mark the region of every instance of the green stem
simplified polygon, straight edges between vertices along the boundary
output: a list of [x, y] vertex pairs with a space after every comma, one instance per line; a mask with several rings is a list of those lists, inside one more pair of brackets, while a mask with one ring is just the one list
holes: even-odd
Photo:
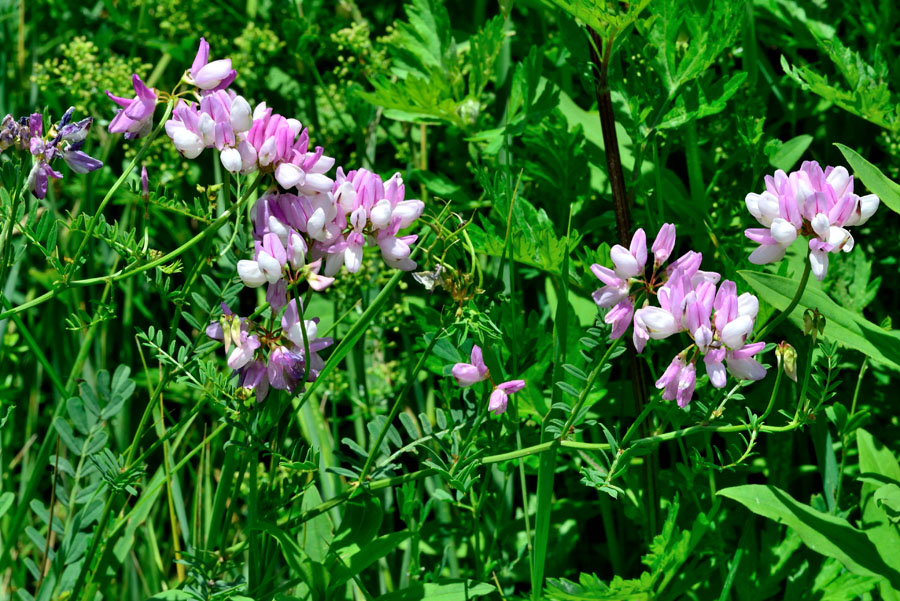
[[569, 430], [573, 425], [585, 402], [589, 393], [592, 389], [593, 385], [610, 355], [618, 346], [622, 342], [622, 337], [614, 341], [607, 349], [590, 374], [581, 392], [574, 408], [561, 431], [561, 436], [566, 437]]
[[763, 414], [759, 418], [757, 422], [761, 424], [768, 416], [771, 412], [774, 406], [780, 386], [784, 369], [780, 365], [777, 371], [776, 379], [768, 405]]
[[[515, 459], [526, 456], [543, 453], [557, 447], [598, 451], [611, 451], [609, 443], [588, 443], [576, 441], [555, 439], [551, 441], [505, 453], [484, 457], [480, 460], [481, 464], [490, 464]], [[750, 429], [748, 425], [715, 426], [698, 425], [658, 435], [650, 436], [633, 441], [632, 447], [647, 446], [678, 439], [700, 433], [733, 433], [746, 431]], [[779, 427], [771, 426], [761, 426], [758, 431], [766, 433], [784, 432], [796, 429], [803, 424], [792, 422], [784, 426]]]
[[695, 120], [691, 120], [685, 126], [685, 150], [689, 183], [689, 189], [692, 200], [695, 206], [702, 208], [706, 206], [705, 190], [702, 172], [702, 165], [699, 150], [699, 145], [696, 122]]
[[805, 267], [797, 291], [787, 307], [777, 316], [773, 319], [756, 335], [755, 340], [762, 340], [766, 334], [772, 330], [784, 320], [788, 317], [791, 312], [798, 306], [808, 282], [811, 271], [811, 263], [808, 255], [805, 262]]
[[813, 341], [808, 350], [805, 365], [803, 377], [803, 383], [792, 423], [794, 423], [798, 421], [801, 408], [803, 407], [807, 397], [808, 387], [812, 369], [812, 362], [815, 349], [815, 342], [816, 338], [814, 334], [812, 340]]
[[403, 388], [397, 396], [386, 421], [381, 429], [377, 438], [372, 446], [356, 484], [357, 488], [361, 488], [367, 476], [375, 461], [382, 444], [392, 423], [399, 413], [402, 404], [414, 382], [420, 370], [429, 356], [436, 343], [441, 337], [439, 333], [436, 333], [431, 340], [425, 350], [420, 356], [418, 361]]
[[[847, 453], [846, 448], [849, 441], [849, 437], [846, 432], [841, 432], [842, 441], [841, 460], [840, 467], [838, 473], [838, 479], [835, 496], [834, 512], [838, 509], [840, 502], [844, 469]], [[864, 357], [860, 369], [852, 400], [851, 409], [847, 420], [847, 424], [851, 423], [855, 414], [857, 402], [863, 378], [867, 368], [868, 357]]]

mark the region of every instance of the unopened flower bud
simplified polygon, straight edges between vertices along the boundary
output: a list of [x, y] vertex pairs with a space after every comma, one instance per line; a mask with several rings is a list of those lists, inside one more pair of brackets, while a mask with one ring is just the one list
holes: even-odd
[[784, 341], [776, 346], [775, 352], [778, 363], [784, 370], [784, 373], [791, 379], [796, 382], [798, 381], [797, 372], [797, 353], [793, 346]]

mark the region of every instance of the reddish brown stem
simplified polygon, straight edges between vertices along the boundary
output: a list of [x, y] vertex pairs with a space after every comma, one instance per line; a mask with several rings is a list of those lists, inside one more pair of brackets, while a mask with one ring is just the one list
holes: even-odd
[[[611, 31], [605, 45], [603, 40], [596, 30], [589, 28], [591, 39], [591, 58], [597, 73], [595, 91], [607, 163], [608, 175], [612, 191], [618, 239], [621, 246], [628, 247], [632, 235], [630, 213], [615, 124], [615, 118], [609, 84], [609, 63], [616, 32]], [[638, 358], [633, 344], [629, 342], [628, 347], [629, 363], [633, 388], [636, 415], [640, 415], [648, 400], [647, 387], [644, 369]], [[656, 454], [646, 457], [646, 489], [650, 521], [648, 533], [651, 538], [656, 532], [656, 511], [658, 506], [657, 495], [655, 488], [656, 481], [655, 466], [657, 459]], [[647, 435], [647, 423], [641, 425], [642, 434]]]
[[[619, 149], [610, 87], [608, 81], [608, 69], [614, 35], [613, 32], [604, 50], [603, 40], [595, 30], [589, 29], [592, 40], [591, 51], [592, 61], [598, 72], [595, 87], [595, 91], [605, 149], [609, 179], [612, 191], [619, 244], [628, 247], [631, 235], [630, 211], [629, 209], [624, 176]], [[598, 56], [601, 51], [604, 56]]]

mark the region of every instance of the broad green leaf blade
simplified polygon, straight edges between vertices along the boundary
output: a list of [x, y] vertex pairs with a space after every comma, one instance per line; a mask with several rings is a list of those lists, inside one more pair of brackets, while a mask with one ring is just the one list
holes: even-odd
[[885, 175], [874, 165], [865, 159], [853, 150], [843, 144], [835, 143], [834, 145], [839, 149], [850, 166], [855, 177], [859, 178], [871, 192], [877, 195], [883, 204], [893, 211], [900, 214], [900, 186]]
[[867, 538], [865, 533], [852, 527], [846, 520], [816, 510], [795, 500], [785, 492], [773, 486], [759, 485], [742, 485], [721, 490], [717, 494], [737, 501], [754, 513], [786, 525], [794, 530], [808, 547], [817, 552], [838, 560], [853, 573], [864, 576], [878, 575], [887, 578], [895, 588], [900, 584], [900, 572], [885, 563], [875, 545]]
[[[301, 544], [312, 560], [320, 563], [324, 561], [334, 536], [332, 521], [327, 513], [313, 518], [301, 525]], [[322, 500], [316, 485], [311, 485], [304, 494], [301, 507], [302, 511], [307, 511], [322, 504]]]
[[465, 581], [446, 580], [434, 583], [413, 583], [407, 588], [380, 596], [375, 601], [464, 601], [496, 592], [496, 587], [486, 583], [478, 583], [471, 580]]
[[[843, 308], [828, 297], [823, 291], [807, 287], [802, 296], [798, 306], [791, 314], [791, 320], [801, 326], [803, 308], [816, 308], [826, 317], [825, 336], [838, 341], [845, 346], [857, 350], [895, 370], [900, 370], [900, 334], [896, 331], [886, 331], [862, 317]], [[740, 275], [744, 278], [761, 298], [779, 310], [785, 310], [796, 292], [797, 284], [794, 280], [770, 274], [751, 271], [739, 271]]]
[[339, 554], [333, 556], [333, 565], [329, 571], [332, 578], [329, 584], [331, 590], [335, 591], [351, 579], [360, 574], [367, 568], [396, 549], [399, 545], [408, 539], [413, 534], [409, 529], [384, 535], [358, 549], [355, 545], [343, 548]]
[[[865, 528], [864, 532], [870, 541], [880, 550], [886, 563], [896, 570], [900, 570], [900, 531], [891, 520], [891, 515], [880, 505], [875, 493], [884, 486], [864, 480], [860, 497], [860, 508], [862, 512], [862, 523]], [[900, 481], [900, 465], [891, 450], [883, 445], [864, 429], [857, 429], [856, 434], [859, 457], [859, 469], [861, 474], [876, 474], [890, 480]], [[894, 589], [900, 588], [892, 582]], [[887, 586], [881, 586], [883, 592]]]
[[9, 510], [13, 503], [15, 499], [14, 493], [8, 491], [0, 494], [0, 518]]
[[379, 500], [371, 493], [364, 493], [345, 503], [345, 510], [339, 527], [335, 533], [331, 549], [332, 553], [344, 547], [351, 545], [364, 546], [375, 538], [382, 523], [383, 514]]

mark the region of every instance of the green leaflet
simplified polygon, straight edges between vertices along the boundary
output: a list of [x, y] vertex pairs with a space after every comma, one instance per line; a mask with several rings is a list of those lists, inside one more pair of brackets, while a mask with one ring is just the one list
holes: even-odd
[[777, 487], [764, 485], [742, 485], [721, 490], [717, 494], [737, 501], [754, 513], [786, 525], [794, 530], [810, 549], [838, 560], [851, 572], [864, 576], [876, 575], [885, 577], [896, 588], [900, 582], [900, 571], [886, 563], [877, 546], [867, 537], [865, 532], [854, 528], [844, 519], [818, 511], [797, 501]]
[[800, 160], [809, 147], [813, 140], [813, 136], [806, 134], [801, 134], [779, 145], [769, 159], [769, 164], [777, 169], [788, 171]]
[[900, 186], [883, 174], [881, 170], [848, 147], [839, 143], [833, 144], [839, 149], [849, 164], [855, 177], [859, 178], [866, 187], [879, 197], [882, 203], [893, 211], [900, 213]]
[[[896, 370], [900, 370], [900, 335], [895, 331], [886, 331], [859, 315], [846, 310], [833, 301], [823, 291], [807, 287], [802, 296], [799, 305], [791, 314], [791, 320], [798, 324], [802, 324], [802, 314], [801, 307], [818, 309], [826, 318], [825, 335], [878, 361]], [[780, 310], [785, 309], [796, 292], [797, 284], [794, 280], [770, 274], [751, 271], [738, 271], [762, 299]]]

